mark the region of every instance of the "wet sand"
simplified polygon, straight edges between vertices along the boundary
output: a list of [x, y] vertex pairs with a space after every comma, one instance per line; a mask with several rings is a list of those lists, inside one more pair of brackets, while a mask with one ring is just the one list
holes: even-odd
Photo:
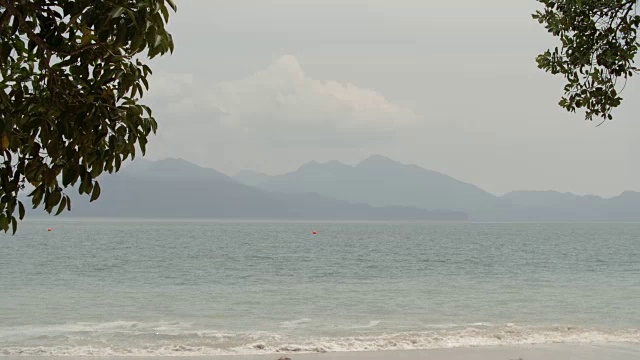
[[[640, 360], [640, 346], [624, 344], [616, 345], [578, 345], [556, 344], [554, 345], [518, 346], [508, 347], [489, 347], [419, 350], [395, 351], [349, 352], [303, 354], [287, 354], [283, 353], [262, 355], [212, 356], [143, 357], [77, 357], [73, 356], [65, 357], [65, 360], [120, 360], [128, 358], [139, 360], [172, 360], [176, 359], [187, 360], [200, 360], [207, 358], [218, 360], [276, 360], [282, 357], [287, 357], [294, 360], [424, 360], [557, 360]], [[49, 357], [21, 356], [7, 356], [5, 360], [39, 360]]]

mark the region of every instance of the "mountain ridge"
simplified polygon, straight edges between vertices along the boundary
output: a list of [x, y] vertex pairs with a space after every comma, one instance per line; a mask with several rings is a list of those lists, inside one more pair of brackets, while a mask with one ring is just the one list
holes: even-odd
[[457, 211], [434, 211], [409, 207], [396, 206], [376, 207], [367, 204], [334, 199], [325, 195], [312, 193], [296, 194], [286, 194], [265, 191], [256, 187], [247, 186], [216, 170], [201, 167], [182, 159], [171, 158], [152, 162], [145, 161], [130, 163], [117, 174], [99, 178], [103, 194], [96, 202], [89, 204], [86, 197], [73, 196], [71, 216], [114, 217], [199, 218], [268, 219], [367, 220], [446, 220], [465, 221], [468, 217], [466, 213]]
[[352, 166], [335, 161], [322, 162], [312, 161], [302, 165], [296, 170], [280, 175], [264, 178], [256, 186], [268, 191], [290, 193], [318, 193], [337, 199], [368, 203], [377, 206], [410, 206], [426, 209], [445, 209], [465, 212], [470, 214], [472, 220], [483, 221], [507, 221], [564, 220], [571, 221], [594, 220], [629, 219], [640, 219], [640, 199], [636, 199], [634, 190], [607, 199], [593, 195], [579, 195], [554, 191], [515, 191], [499, 196], [493, 194], [473, 184], [464, 182], [442, 173], [415, 165], [402, 163], [382, 155], [373, 155]]
[[258, 177], [257, 185], [244, 185], [238, 175], [231, 177], [216, 170], [199, 166], [183, 159], [170, 158], [157, 161], [139, 159], [124, 166], [120, 172], [99, 178], [103, 196], [89, 206], [87, 197], [77, 196], [71, 188], [65, 192], [72, 195], [72, 216], [270, 219], [384, 220], [521, 221], [640, 221], [640, 192], [630, 190], [610, 198], [591, 195], [582, 196], [567, 192], [526, 190], [496, 196], [474, 185], [460, 181], [450, 176], [378, 155], [368, 158], [353, 166], [336, 161], [306, 163], [295, 171], [277, 177], [250, 171], [244, 174]]
[[[289, 173], [272, 177], [258, 185], [262, 189], [273, 192], [296, 193], [313, 192], [323, 194], [338, 199], [368, 203], [374, 206], [413, 206], [425, 209], [444, 209], [462, 211], [494, 209], [500, 207], [501, 199], [472, 184], [466, 183], [444, 174], [412, 165], [407, 165], [380, 155], [373, 155], [353, 166], [347, 165], [336, 167], [328, 163], [310, 162]], [[425, 187], [437, 188], [437, 191], [425, 191]]]

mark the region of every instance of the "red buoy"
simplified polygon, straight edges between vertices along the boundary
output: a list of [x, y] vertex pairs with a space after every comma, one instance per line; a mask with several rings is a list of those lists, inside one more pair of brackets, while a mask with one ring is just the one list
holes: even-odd
[[312, 231], [312, 233], [313, 235], [317, 235], [317, 232], [316, 231]]
[[50, 232], [52, 231], [52, 228], [48, 228], [47, 231]]

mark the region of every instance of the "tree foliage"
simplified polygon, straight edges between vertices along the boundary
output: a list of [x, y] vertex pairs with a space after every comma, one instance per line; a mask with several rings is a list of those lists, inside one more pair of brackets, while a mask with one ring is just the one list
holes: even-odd
[[559, 105], [569, 111], [574, 112], [578, 109], [584, 109], [586, 119], [591, 120], [595, 117], [603, 118], [602, 122], [613, 119], [612, 111], [621, 104], [622, 98], [620, 94], [627, 82], [638, 70], [634, 63], [634, 58], [638, 50], [637, 34], [640, 18], [637, 13], [638, 4], [637, 0], [537, 0], [544, 5], [544, 9], [536, 12], [533, 17], [546, 27], [549, 32], [560, 39], [562, 45], [537, 56], [538, 67], [553, 74], [560, 74], [566, 78], [567, 83], [564, 89], [565, 94], [560, 101]]
[[136, 155], [137, 147], [144, 154], [148, 136], [156, 131], [157, 124], [149, 108], [139, 102], [147, 86], [151, 69], [140, 60], [145, 55], [150, 58], [173, 51], [173, 40], [165, 28], [170, 9], [177, 10], [173, 0], [0, 0], [0, 229], [17, 231], [17, 218], [22, 219], [25, 213], [24, 205], [18, 200], [18, 193], [29, 185], [34, 190], [29, 193], [33, 208], [43, 207], [47, 212], [58, 214], [70, 207], [70, 198], [62, 190], [76, 184], [80, 194], [89, 194], [92, 202], [100, 196], [100, 186], [96, 179], [104, 172], [118, 171], [123, 161]]

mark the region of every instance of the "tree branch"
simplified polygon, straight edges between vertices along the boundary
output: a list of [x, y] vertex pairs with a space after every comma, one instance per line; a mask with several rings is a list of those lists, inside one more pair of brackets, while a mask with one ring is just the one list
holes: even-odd
[[0, 6], [4, 6], [8, 14], [13, 16], [18, 19], [20, 26], [26, 33], [28, 38], [33, 41], [38, 46], [48, 53], [49, 57], [50, 57], [51, 50], [44, 40], [41, 38], [27, 25], [25, 20], [19, 12], [14, 7], [11, 0], [0, 0]]

